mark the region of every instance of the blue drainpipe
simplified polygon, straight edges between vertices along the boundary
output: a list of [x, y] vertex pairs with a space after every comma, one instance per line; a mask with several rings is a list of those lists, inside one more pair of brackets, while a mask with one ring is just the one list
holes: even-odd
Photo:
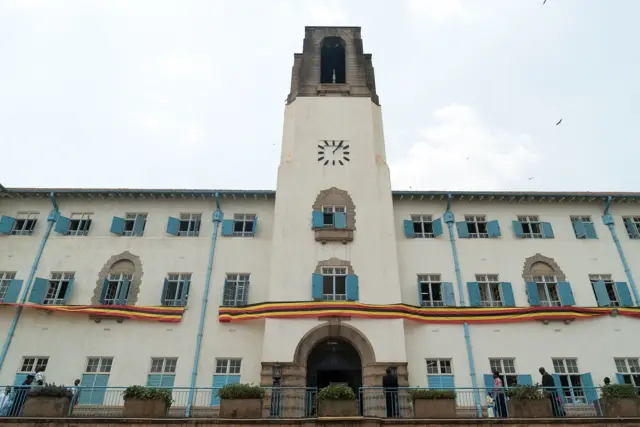
[[[447, 207], [444, 216], [444, 220], [448, 226], [449, 236], [451, 244], [455, 270], [460, 306], [462, 307], [466, 306], [462, 282], [459, 262], [456, 244], [454, 236], [453, 226], [455, 219], [453, 212], [451, 210], [451, 204], [452, 194], [448, 195]], [[465, 321], [463, 325], [464, 331], [467, 354], [474, 397], [474, 401], [480, 418], [483, 416], [481, 403], [481, 399], [477, 384], [474, 359], [470, 336], [469, 324]]]
[[200, 316], [194, 360], [186, 410], [186, 417], [189, 417], [193, 403], [195, 389], [202, 341], [205, 322], [212, 271], [219, 225], [223, 218], [223, 213], [220, 208], [219, 198], [219, 194], [215, 192], [216, 209], [212, 215], [212, 219], [214, 226], [211, 243], [207, 270], [204, 287], [204, 293], [202, 301], [202, 306]]
[[[45, 246], [54, 224], [58, 217], [58, 208], [53, 191], [50, 195], [50, 200], [53, 207], [47, 218], [48, 224], [40, 244], [25, 285], [24, 290], [18, 302], [20, 304], [24, 304], [26, 300]], [[23, 307], [22, 305], [19, 305], [14, 316], [0, 354], [0, 371], [2, 368], [6, 357], [20, 317]]]
[[622, 247], [618, 238], [615, 230], [613, 217], [610, 212], [612, 200], [612, 196], [609, 196], [606, 201], [602, 219], [604, 224], [608, 227], [611, 234], [624, 268], [624, 270], [632, 290], [634, 297], [636, 306], [640, 305], [640, 297], [633, 277]]

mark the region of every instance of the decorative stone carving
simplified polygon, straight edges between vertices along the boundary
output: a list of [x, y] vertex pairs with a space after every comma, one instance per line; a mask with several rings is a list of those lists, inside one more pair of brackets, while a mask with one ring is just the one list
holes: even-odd
[[139, 293], [143, 271], [142, 264], [139, 256], [126, 251], [118, 255], [114, 255], [107, 261], [99, 272], [93, 296], [91, 301], [93, 305], [99, 305], [103, 282], [111, 273], [116, 273], [133, 274], [133, 278], [131, 281], [127, 300], [129, 305], [135, 305]]
[[345, 261], [335, 257], [323, 261], [319, 261], [314, 272], [320, 274], [323, 267], [347, 267], [347, 274], [354, 275], [355, 273], [350, 261]]
[[550, 275], [555, 275], [558, 281], [566, 281], [566, 276], [554, 259], [538, 253], [526, 259], [524, 263], [522, 277], [527, 282], [533, 281], [533, 276]]
[[335, 187], [320, 191], [312, 207], [312, 210], [321, 211], [323, 206], [345, 206], [346, 210], [346, 229], [325, 228], [319, 229], [315, 229], [315, 240], [324, 243], [331, 241], [339, 241], [345, 243], [353, 240], [355, 227], [355, 205], [347, 191], [339, 189]]

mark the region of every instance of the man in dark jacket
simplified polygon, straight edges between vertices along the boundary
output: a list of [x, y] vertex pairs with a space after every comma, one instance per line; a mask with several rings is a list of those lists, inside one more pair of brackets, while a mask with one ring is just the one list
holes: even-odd
[[398, 387], [398, 382], [397, 378], [393, 373], [390, 367], [386, 369], [386, 374], [382, 380], [382, 385], [385, 396], [387, 417], [399, 417]]
[[548, 393], [551, 403], [554, 417], [559, 417], [563, 416], [563, 402], [562, 397], [558, 394], [555, 382], [553, 376], [546, 371], [544, 367], [539, 368], [539, 372], [542, 376], [542, 386], [544, 391]]

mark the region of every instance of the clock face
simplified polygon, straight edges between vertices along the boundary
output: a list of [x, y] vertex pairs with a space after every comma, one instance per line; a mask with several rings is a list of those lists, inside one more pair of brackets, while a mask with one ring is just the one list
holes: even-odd
[[344, 166], [346, 162], [350, 162], [350, 157], [349, 146], [345, 140], [322, 140], [318, 146], [318, 157], [317, 161], [325, 166], [329, 165], [334, 166]]

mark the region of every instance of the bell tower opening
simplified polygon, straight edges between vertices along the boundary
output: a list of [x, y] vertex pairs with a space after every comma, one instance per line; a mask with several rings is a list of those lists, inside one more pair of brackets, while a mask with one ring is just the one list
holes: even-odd
[[346, 56], [345, 43], [343, 39], [339, 37], [327, 37], [323, 39], [321, 47], [321, 75], [320, 84], [346, 84]]

